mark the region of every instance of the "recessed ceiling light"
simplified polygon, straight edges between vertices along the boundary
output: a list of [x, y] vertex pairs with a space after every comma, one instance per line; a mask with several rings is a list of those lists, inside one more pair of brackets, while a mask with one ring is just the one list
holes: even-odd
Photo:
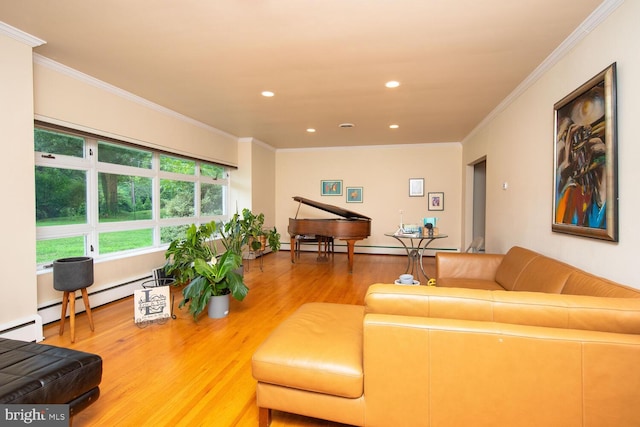
[[385, 86], [388, 88], [395, 88], [399, 86], [401, 84], [397, 81], [390, 81], [385, 84]]
[[351, 123], [343, 123], [338, 125], [341, 128], [353, 128], [355, 125]]
[[270, 91], [264, 91], [260, 94], [262, 94], [262, 96], [267, 97], [272, 97], [276, 94], [274, 92]]
[[309, 128], [305, 130], [309, 133], [315, 133], [316, 131], [317, 130], [313, 128]]
[[391, 124], [389, 127], [389, 128], [394, 129], [398, 129], [399, 127], [399, 125], [397, 124]]

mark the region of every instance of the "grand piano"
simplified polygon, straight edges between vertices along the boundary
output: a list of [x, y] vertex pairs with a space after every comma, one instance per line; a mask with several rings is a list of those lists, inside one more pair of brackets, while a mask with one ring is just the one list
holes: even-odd
[[[295, 218], [290, 218], [289, 221], [288, 231], [291, 237], [291, 261], [294, 262], [294, 255], [295, 241], [297, 236], [313, 235], [337, 238], [347, 242], [348, 250], [349, 273], [353, 270], [354, 247], [357, 240], [361, 240], [366, 238], [370, 235], [371, 227], [371, 218], [365, 216], [339, 207], [318, 202], [298, 196], [292, 198], [299, 203]], [[302, 204], [308, 205], [321, 210], [338, 215], [343, 218], [319, 219], [297, 219]]]

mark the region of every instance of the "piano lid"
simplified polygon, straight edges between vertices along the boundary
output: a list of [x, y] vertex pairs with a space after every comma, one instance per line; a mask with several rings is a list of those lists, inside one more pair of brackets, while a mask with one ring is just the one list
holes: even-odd
[[328, 212], [338, 215], [345, 218], [352, 219], [357, 219], [372, 220], [368, 217], [355, 212], [351, 211], [335, 206], [318, 202], [298, 196], [294, 196], [293, 199], [299, 202], [319, 209]]

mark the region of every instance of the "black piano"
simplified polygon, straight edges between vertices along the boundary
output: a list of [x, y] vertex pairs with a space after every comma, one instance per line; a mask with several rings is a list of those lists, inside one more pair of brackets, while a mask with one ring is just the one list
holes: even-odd
[[[331, 237], [346, 241], [348, 248], [348, 253], [349, 273], [353, 270], [354, 247], [357, 240], [362, 240], [366, 238], [370, 235], [371, 227], [371, 218], [365, 216], [339, 207], [318, 202], [298, 196], [292, 198], [300, 203], [296, 214], [296, 218], [290, 218], [289, 221], [288, 231], [291, 237], [291, 261], [294, 262], [294, 254], [295, 240], [297, 236], [313, 235], [320, 236]], [[327, 219], [297, 219], [301, 204], [309, 205], [318, 209], [338, 215], [343, 218]]]

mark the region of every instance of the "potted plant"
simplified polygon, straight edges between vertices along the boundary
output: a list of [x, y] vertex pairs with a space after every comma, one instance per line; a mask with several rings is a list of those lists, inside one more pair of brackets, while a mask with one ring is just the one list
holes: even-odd
[[165, 271], [175, 277], [177, 282], [186, 285], [182, 292], [183, 298], [179, 305], [180, 309], [188, 304], [190, 312], [196, 320], [198, 316], [205, 309], [212, 299], [219, 297], [225, 301], [226, 309], [221, 310], [223, 314], [212, 315], [211, 306], [216, 304], [210, 304], [210, 317], [224, 317], [228, 312], [228, 299], [230, 295], [241, 301], [248, 294], [248, 289], [244, 283], [242, 276], [235, 271], [241, 265], [241, 257], [238, 253], [229, 250], [217, 257], [215, 247], [209, 240], [215, 235], [217, 227], [214, 221], [198, 226], [192, 224], [186, 231], [185, 238], [172, 241], [165, 254], [167, 261], [165, 265]]
[[198, 258], [206, 260], [211, 260], [214, 255], [213, 247], [208, 240], [213, 236], [216, 230], [216, 225], [214, 221], [198, 226], [192, 224], [187, 228], [185, 238], [172, 240], [165, 254], [166, 261], [165, 266], [165, 272], [176, 279], [176, 284], [181, 285], [186, 284], [193, 280], [196, 273], [193, 267], [194, 261]]
[[225, 317], [228, 313], [229, 307], [229, 295], [240, 301], [246, 297], [249, 289], [244, 283], [242, 276], [235, 271], [241, 263], [241, 256], [231, 251], [225, 251], [219, 258], [214, 257], [209, 260], [198, 258], [194, 260], [195, 277], [183, 290], [183, 299], [178, 306], [181, 308], [189, 304], [189, 311], [195, 319], [209, 304], [209, 316], [213, 318]]
[[227, 251], [233, 251], [241, 255], [243, 247], [247, 244], [251, 251], [257, 251], [261, 249], [264, 244], [268, 245], [274, 252], [280, 250], [280, 235], [275, 227], [272, 229], [264, 229], [264, 213], [255, 214], [245, 207], [240, 214], [236, 212], [230, 219], [219, 227], [219, 231], [222, 239], [222, 243]]

